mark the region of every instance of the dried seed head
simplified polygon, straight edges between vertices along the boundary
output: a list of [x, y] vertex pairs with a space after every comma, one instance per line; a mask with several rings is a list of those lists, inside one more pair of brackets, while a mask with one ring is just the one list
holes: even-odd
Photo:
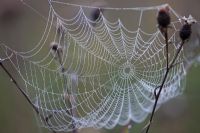
[[197, 22], [190, 14], [188, 18], [185, 17], [185, 16], [181, 19], [184, 20], [184, 24], [181, 29], [179, 33], [179, 35], [182, 41], [188, 40], [190, 38], [192, 31], [191, 25]]
[[184, 41], [190, 38], [192, 32], [191, 27], [191, 25], [187, 23], [183, 25], [179, 33], [179, 35], [182, 41]]
[[169, 25], [171, 21], [170, 15], [169, 11], [170, 12], [168, 4], [167, 6], [165, 6], [159, 9], [157, 17], [157, 22], [159, 27], [162, 32], [163, 30], [163, 28], [167, 28]]

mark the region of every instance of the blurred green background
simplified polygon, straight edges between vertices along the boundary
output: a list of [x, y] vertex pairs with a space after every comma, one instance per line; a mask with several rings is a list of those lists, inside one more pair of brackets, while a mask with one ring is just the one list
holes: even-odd
[[[164, 105], [157, 111], [151, 131], [153, 133], [199, 133], [200, 129], [199, 122], [200, 124], [200, 81], [199, 83], [200, 67], [194, 64], [188, 72], [187, 77], [186, 84], [186, 88], [183, 95], [173, 99]], [[41, 35], [44, 27], [45, 21], [36, 14], [35, 14], [38, 18], [38, 19], [33, 20], [32, 16], [33, 12], [22, 4], [19, 0], [0, 0], [0, 42], [7, 44], [16, 50], [25, 47], [29, 47], [28, 44], [32, 44], [32, 42], [37, 42]], [[46, 129], [40, 128], [35, 117], [34, 113], [32, 109], [25, 99], [17, 90], [8, 77], [2, 69], [0, 69], [0, 133], [40, 133], [44, 132], [46, 133], [49, 131]], [[151, 1], [143, 0], [117, 0], [113, 1], [109, 0], [107, 6], [116, 7], [126, 7], [149, 6], [158, 5], [168, 3], [181, 15], [187, 15], [191, 14], [198, 20], [200, 20], [200, 16], [199, 12], [200, 2], [199, 0], [173, 0], [175, 1], [167, 0], [155, 0]], [[119, 126], [112, 130], [105, 130], [85, 129], [80, 132], [82, 133], [120, 133], [120, 129], [124, 128]], [[33, 3], [37, 5], [31, 5], [34, 7], [45, 16], [47, 15], [47, 8], [45, 0], [38, 0]], [[139, 133], [146, 122], [139, 124], [134, 124], [130, 132], [133, 133]], [[87, 5], [96, 1], [89, 0], [85, 1], [79, 0], [73, 1], [68, 0], [68, 2], [78, 3]]]

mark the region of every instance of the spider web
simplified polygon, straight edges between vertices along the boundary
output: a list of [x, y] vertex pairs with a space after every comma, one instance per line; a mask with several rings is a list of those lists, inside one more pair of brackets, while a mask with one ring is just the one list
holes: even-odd
[[[88, 16], [87, 11], [99, 9], [99, 7], [94, 7], [72, 4], [61, 1], [49, 0], [49, 13], [45, 29], [40, 41], [31, 50], [24, 52], [18, 52], [3, 44], [0, 45], [1, 51], [8, 57], [12, 55], [9, 60], [24, 82], [26, 92], [29, 97], [42, 116], [46, 118], [46, 122], [43, 122], [43, 126], [57, 131], [69, 131], [87, 127], [106, 128], [110, 129], [116, 126], [117, 124], [124, 125], [128, 124], [130, 120], [137, 123], [144, 121], [147, 116], [151, 111], [155, 100], [154, 93], [154, 89], [160, 85], [164, 76], [166, 68], [166, 58], [164, 37], [156, 26], [156, 17], [158, 9], [165, 5], [150, 7], [124, 8], [102, 8], [104, 12], [100, 11], [99, 19], [93, 20]], [[158, 107], [170, 99], [182, 93], [183, 89], [183, 81], [185, 73], [184, 65], [180, 62], [183, 60], [183, 50], [177, 59], [177, 63], [171, 70], [162, 91], [159, 101]], [[172, 18], [169, 40], [170, 44], [169, 49], [169, 59], [172, 60], [178, 47], [177, 32], [182, 23], [179, 16], [169, 5]], [[62, 48], [61, 65], [58, 60], [58, 56], [49, 48], [50, 42], [56, 43]], [[76, 10], [72, 17], [63, 16], [55, 5], [67, 8], [72, 8]], [[130, 14], [133, 16], [124, 20], [124, 16]], [[126, 24], [127, 19], [132, 23]]]

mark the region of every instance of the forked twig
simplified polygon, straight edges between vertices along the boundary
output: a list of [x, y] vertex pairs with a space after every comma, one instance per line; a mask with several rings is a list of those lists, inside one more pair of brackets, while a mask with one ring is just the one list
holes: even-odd
[[[159, 91], [158, 88], [155, 88], [154, 92], [155, 98], [155, 103], [154, 103], [152, 112], [150, 116], [150, 119], [148, 125], [146, 125], [146, 133], [148, 133], [151, 126], [152, 122], [155, 112], [161, 92], [167, 79], [169, 73], [172, 68], [177, 65], [181, 63], [182, 62], [179, 62], [175, 63], [180, 52], [183, 47], [184, 43], [190, 38], [192, 30], [191, 28], [191, 24], [196, 23], [196, 21], [191, 15], [187, 18], [185, 17], [181, 18], [184, 20], [184, 24], [180, 30], [179, 32], [179, 36], [181, 40], [181, 41], [180, 45], [173, 58], [171, 62], [169, 62], [168, 48], [169, 44], [168, 35], [168, 29], [170, 24], [170, 20], [171, 20], [168, 6], [161, 8], [158, 13], [157, 20], [157, 21], [159, 25], [160, 30], [164, 36], [165, 40], [166, 48], [166, 71], [161, 83], [160, 87], [159, 85]], [[157, 89], [158, 91], [157, 93]]]
[[[166, 72], [163, 79], [158, 92], [157, 94], [155, 90], [154, 94], [155, 96], [155, 101], [152, 112], [150, 118], [149, 122], [146, 128], [146, 133], [148, 133], [151, 126], [151, 125], [155, 112], [158, 102], [161, 92], [166, 81], [168, 75], [170, 71], [170, 69], [172, 69], [175, 64], [174, 64], [183, 46], [185, 42], [186, 41], [182, 41], [180, 46], [177, 51], [170, 65], [166, 67]], [[168, 40], [166, 42], [168, 45]], [[157, 89], [158, 88], [154, 89], [157, 90]], [[167, 55], [168, 57], [168, 52]], [[168, 46], [167, 44], [166, 46]]]
[[[154, 116], [155, 112], [158, 102], [160, 95], [166, 80], [168, 75], [170, 71], [170, 69], [171, 69], [176, 65], [178, 65], [176, 64], [178, 63], [174, 64], [181, 50], [182, 49], [185, 42], [185, 40], [182, 40], [180, 45], [177, 51], [176, 52], [176, 53], [170, 64], [167, 64], [169, 63], [168, 58], [168, 48], [166, 48], [167, 52], [166, 50], [167, 54], [166, 52], [167, 56], [167, 62], [166, 72], [163, 79], [159, 89], [158, 93], [154, 92], [155, 94], [155, 102], [153, 108], [153, 110], [150, 117], [149, 123], [146, 129], [146, 133], [148, 133], [149, 130]], [[168, 39], [166, 35], [165, 37], [166, 47], [168, 47]], [[167, 34], [166, 32], [165, 34]], [[157, 90], [156, 88], [155, 90]]]

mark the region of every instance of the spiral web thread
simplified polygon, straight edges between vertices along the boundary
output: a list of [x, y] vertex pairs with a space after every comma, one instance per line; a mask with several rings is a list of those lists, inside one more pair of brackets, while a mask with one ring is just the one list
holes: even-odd
[[[110, 11], [123, 13], [130, 12], [134, 14], [138, 14], [133, 27], [137, 22], [136, 29], [130, 31], [118, 16], [116, 20], [109, 20], [109, 17], [101, 13], [96, 21], [91, 20], [84, 12], [89, 9], [98, 9], [98, 7], [93, 7], [71, 4], [61, 1], [49, 1], [49, 15], [46, 23], [46, 27], [41, 39], [33, 49], [25, 52], [18, 52], [10, 48], [3, 44], [0, 45], [0, 50], [7, 56], [13, 55], [9, 60], [24, 82], [26, 93], [37, 108], [42, 116], [46, 117], [49, 124], [43, 122], [43, 126], [58, 131], [70, 131], [75, 128], [78, 129], [87, 127], [106, 128], [110, 129], [114, 127], [118, 124], [125, 125], [131, 120], [138, 123], [144, 121], [147, 116], [151, 111], [155, 100], [154, 93], [154, 89], [161, 84], [166, 68], [166, 58], [164, 38], [154, 22], [155, 30], [148, 33], [144, 31], [148, 28], [148, 23], [142, 24], [145, 18], [150, 19], [156, 19], [157, 10], [163, 6], [128, 8], [103, 8], [105, 13]], [[179, 63], [172, 68], [169, 74], [160, 97], [158, 106], [170, 99], [180, 94], [184, 88], [182, 84], [185, 72], [183, 63]], [[182, 23], [175, 11], [169, 6], [171, 11], [172, 19], [170, 37], [169, 59], [171, 61], [178, 47], [177, 38], [177, 30]], [[77, 9], [76, 13], [72, 18], [64, 17], [57, 12], [54, 6], [55, 2], [67, 8], [72, 7]], [[49, 49], [49, 42], [57, 42], [62, 49], [62, 65], [59, 64], [57, 55]], [[183, 61], [183, 52], [182, 51], [176, 62]], [[152, 13], [152, 16], [148, 16], [144, 13]], [[60, 69], [64, 68], [64, 72]]]

